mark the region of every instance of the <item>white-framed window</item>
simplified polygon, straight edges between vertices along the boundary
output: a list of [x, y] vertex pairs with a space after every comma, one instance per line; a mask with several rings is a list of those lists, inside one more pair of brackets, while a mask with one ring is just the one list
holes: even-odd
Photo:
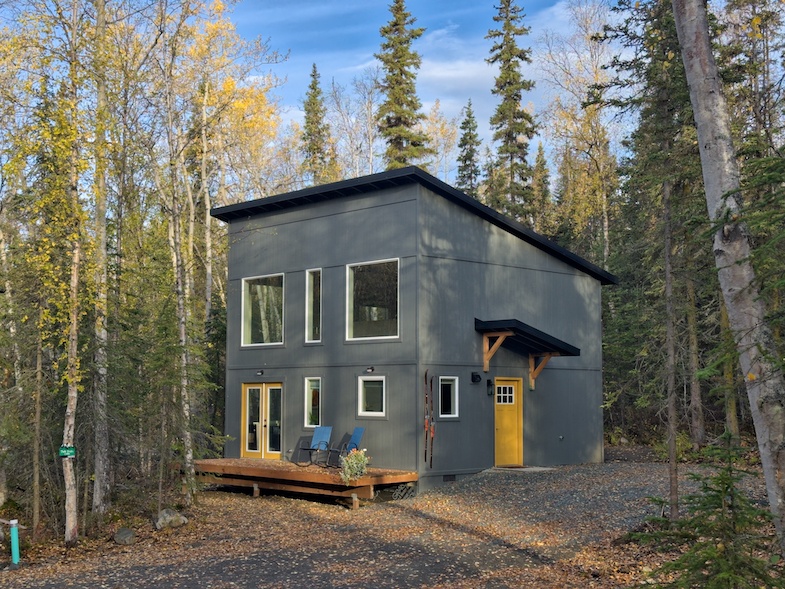
[[513, 386], [509, 385], [498, 385], [496, 388], [496, 405], [510, 405], [515, 404], [515, 390]]
[[322, 308], [321, 285], [322, 272], [321, 269], [314, 269], [306, 271], [306, 330], [305, 341], [309, 343], [320, 342], [321, 336], [322, 318], [321, 320]]
[[347, 339], [392, 338], [399, 337], [399, 259], [391, 259], [351, 265], [347, 265]]
[[256, 345], [283, 344], [284, 307], [284, 274], [279, 274], [268, 275], [243, 279], [242, 296], [242, 319], [241, 340], [243, 346]]
[[458, 377], [452, 376], [439, 376], [439, 417], [458, 417], [459, 399], [459, 381]]
[[384, 376], [358, 376], [358, 416], [382, 417], [386, 416], [386, 380]]
[[319, 377], [305, 377], [305, 403], [304, 401], [305, 410], [304, 423], [305, 427], [315, 427], [321, 425], [321, 417], [322, 393], [321, 385], [322, 379]]

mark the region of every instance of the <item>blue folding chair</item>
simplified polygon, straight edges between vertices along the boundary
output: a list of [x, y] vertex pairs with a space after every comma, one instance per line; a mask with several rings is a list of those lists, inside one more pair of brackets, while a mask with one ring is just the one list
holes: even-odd
[[[336, 448], [330, 448], [328, 451], [327, 464], [333, 466], [340, 466], [340, 456], [346, 456], [353, 450], [359, 450], [364, 433], [365, 427], [355, 427], [349, 441]], [[331, 460], [332, 454], [337, 454], [335, 461]]]
[[[299, 448], [298, 459], [301, 452], [308, 452], [309, 459], [307, 463], [295, 462], [301, 466], [305, 466], [309, 464], [317, 464], [323, 466], [327, 466], [327, 458], [329, 458], [329, 447], [332, 430], [332, 426], [317, 426], [312, 437], [310, 442], [306, 444], [302, 444]], [[324, 452], [324, 460], [319, 459]]]

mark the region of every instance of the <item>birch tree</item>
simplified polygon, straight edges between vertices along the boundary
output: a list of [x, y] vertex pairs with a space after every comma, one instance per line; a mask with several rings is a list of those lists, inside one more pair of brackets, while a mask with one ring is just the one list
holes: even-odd
[[702, 0], [673, 0], [672, 5], [696, 124], [707, 206], [710, 219], [716, 228], [713, 244], [718, 275], [731, 329], [736, 342], [758, 442], [769, 501], [782, 551], [785, 551], [785, 381], [773, 336], [767, 321], [766, 311], [751, 258], [752, 251], [747, 228], [739, 219], [741, 207], [739, 201], [740, 175], [731, 133], [730, 118], [717, 65], [712, 50], [706, 7]]
[[[440, 101], [436, 99], [421, 127], [424, 135], [428, 136], [433, 157], [433, 174], [448, 183], [450, 174], [453, 168], [454, 156], [458, 135], [458, 124], [456, 118], [448, 119], [442, 114]], [[428, 161], [422, 162], [423, 167], [428, 167]]]
[[337, 143], [338, 158], [342, 163], [342, 168], [353, 177], [374, 173], [381, 166], [378, 161], [381, 150], [380, 143], [381, 139], [376, 116], [382, 97], [380, 82], [380, 71], [378, 67], [365, 68], [361, 75], [354, 78], [348, 89], [332, 80], [327, 98], [329, 118], [334, 129]]
[[110, 478], [109, 429], [107, 413], [107, 365], [108, 361], [107, 306], [108, 271], [107, 244], [107, 133], [108, 115], [107, 108], [106, 57], [108, 52], [106, 24], [106, 0], [94, 0], [95, 14], [95, 30], [93, 50], [93, 73], [96, 91], [96, 105], [94, 155], [95, 166], [94, 181], [95, 213], [94, 221], [96, 246], [95, 253], [94, 357], [93, 378], [94, 452], [94, 477], [92, 508], [95, 514], [104, 515], [110, 503]]
[[614, 196], [617, 190], [617, 166], [611, 145], [614, 141], [611, 118], [603, 104], [589, 101], [591, 89], [606, 84], [608, 80], [606, 68], [611, 59], [611, 47], [601, 42], [598, 37], [609, 20], [609, 7], [601, 0], [571, 0], [565, 5], [571, 27], [570, 35], [546, 32], [541, 41], [543, 48], [539, 62], [547, 75], [546, 83], [553, 91], [552, 100], [545, 114], [548, 123], [543, 129], [560, 144], [559, 154], [570, 166], [570, 178], [562, 185], [567, 189], [559, 196], [560, 206], [558, 212], [571, 236], [571, 245], [580, 253], [602, 261], [602, 266], [607, 269], [610, 252], [610, 220]]

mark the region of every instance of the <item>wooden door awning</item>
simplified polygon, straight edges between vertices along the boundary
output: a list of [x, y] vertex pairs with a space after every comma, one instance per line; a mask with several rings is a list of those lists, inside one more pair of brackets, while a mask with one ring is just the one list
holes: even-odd
[[580, 349], [515, 319], [484, 321], [475, 318], [475, 330], [481, 333], [483, 337], [483, 371], [488, 373], [490, 366], [490, 361], [501, 346], [516, 353], [527, 356], [529, 360], [529, 383], [530, 389], [534, 390], [536, 379], [550, 359], [555, 356], [580, 356]]

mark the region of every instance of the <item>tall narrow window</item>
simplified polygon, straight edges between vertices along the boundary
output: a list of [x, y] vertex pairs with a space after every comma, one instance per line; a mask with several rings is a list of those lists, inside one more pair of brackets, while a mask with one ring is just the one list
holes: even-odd
[[439, 377], [439, 413], [440, 417], [458, 417], [458, 377]]
[[381, 376], [368, 377], [366, 376], [360, 376], [358, 382], [358, 415], [363, 416], [369, 416], [382, 417], [386, 415], [386, 400], [385, 377]]
[[347, 266], [347, 339], [398, 337], [398, 315], [399, 303], [398, 299], [399, 267], [398, 260], [392, 260]]
[[305, 427], [313, 427], [321, 425], [321, 378], [305, 378]]
[[321, 342], [321, 269], [307, 271], [306, 278], [306, 342]]
[[246, 416], [247, 420], [248, 433], [246, 439], [246, 451], [252, 452], [256, 452], [260, 451], [261, 435], [260, 421], [261, 393], [261, 388], [257, 387], [249, 387], [247, 390], [247, 400], [246, 402], [247, 412]]
[[282, 274], [244, 279], [243, 284], [243, 303], [242, 344], [246, 345], [283, 343], [283, 318], [284, 278]]

